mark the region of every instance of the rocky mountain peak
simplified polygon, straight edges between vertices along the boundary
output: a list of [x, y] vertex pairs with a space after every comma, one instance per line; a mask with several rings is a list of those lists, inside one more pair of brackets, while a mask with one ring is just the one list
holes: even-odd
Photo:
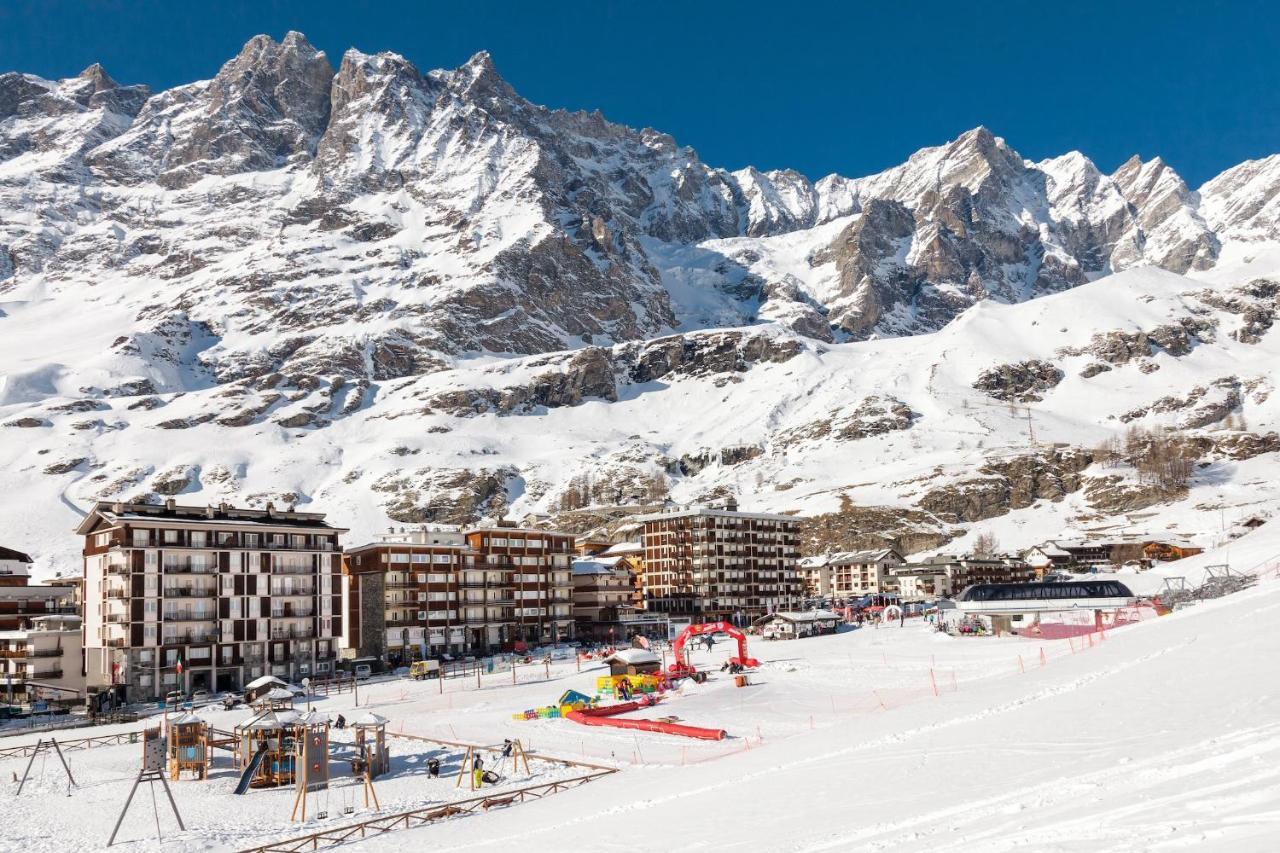
[[483, 50], [476, 53], [454, 73], [455, 85], [458, 92], [465, 97], [507, 99], [518, 98], [514, 89], [499, 73], [488, 51]]
[[118, 84], [109, 76], [101, 64], [97, 63], [93, 63], [77, 75], [78, 79], [91, 81], [95, 92], [99, 92], [111, 89], [117, 88]]
[[311, 155], [328, 122], [333, 69], [323, 51], [316, 50], [301, 34], [290, 32], [281, 43], [265, 35], [255, 36], [209, 81], [182, 86], [153, 97], [145, 105], [128, 131], [89, 156], [90, 166], [106, 179], [127, 183], [150, 179], [170, 187], [186, 187], [207, 174], [224, 174], [273, 169]]

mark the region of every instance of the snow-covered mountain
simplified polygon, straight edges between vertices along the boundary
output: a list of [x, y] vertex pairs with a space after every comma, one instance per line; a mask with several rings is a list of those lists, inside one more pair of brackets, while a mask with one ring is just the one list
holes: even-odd
[[[1280, 155], [1234, 167], [1193, 192], [1163, 161], [1132, 159], [1108, 176], [1077, 152], [1033, 164], [982, 127], [877, 175], [855, 179], [714, 168], [661, 132], [620, 127], [597, 114], [550, 110], [522, 100], [482, 52], [456, 70], [421, 72], [399, 55], [346, 52], [337, 68], [296, 32], [279, 41], [256, 36], [212, 78], [159, 93], [117, 83], [98, 65], [67, 81], [0, 74], [0, 437], [0, 541], [57, 560], [73, 553], [73, 509], [95, 498], [179, 495], [183, 500], [295, 501], [335, 512], [362, 536], [386, 524], [559, 509], [571, 480], [592, 479], [592, 502], [647, 501], [669, 488], [680, 499], [732, 488], [749, 505], [831, 515], [818, 528], [841, 542], [881, 530], [909, 547], [930, 548], [983, 526], [1004, 525], [1007, 543], [1176, 501], [1183, 531], [1208, 536], [1227, 511], [1274, 502], [1261, 474], [1274, 464], [1276, 415], [1269, 397], [1277, 345], [1270, 334], [1280, 270]], [[1131, 424], [1187, 429], [1202, 462], [1189, 493], [1152, 494], [1121, 461], [1095, 462], [1090, 449]]]

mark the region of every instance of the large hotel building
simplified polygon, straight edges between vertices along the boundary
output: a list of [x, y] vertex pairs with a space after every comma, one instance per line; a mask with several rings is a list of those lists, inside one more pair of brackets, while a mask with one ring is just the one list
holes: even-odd
[[178, 506], [171, 500], [162, 505], [98, 502], [76, 530], [84, 539], [84, 650], [87, 684], [91, 688], [123, 687], [126, 701], [154, 700], [173, 690], [231, 690], [268, 673], [292, 681], [333, 672], [342, 633], [340, 536], [347, 531], [327, 524], [323, 514], [276, 510], [272, 504], [261, 510], [216, 506]]
[[374, 542], [347, 550], [344, 560], [346, 646], [362, 657], [386, 657], [393, 663], [445, 654], [479, 654], [510, 649], [521, 643], [531, 647], [574, 638], [572, 559], [574, 555], [574, 537], [569, 534], [499, 525], [458, 531], [422, 529], [380, 535]]
[[799, 520], [790, 516], [741, 512], [732, 501], [721, 507], [695, 507], [671, 510], [635, 518], [643, 525], [644, 569], [641, 579], [644, 603], [649, 611], [710, 621], [725, 620], [743, 624], [755, 616], [797, 605], [802, 594], [798, 574], [799, 546]]

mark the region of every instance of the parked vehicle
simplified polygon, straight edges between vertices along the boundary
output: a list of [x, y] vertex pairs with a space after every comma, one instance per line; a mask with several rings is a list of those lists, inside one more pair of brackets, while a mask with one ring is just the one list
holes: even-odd
[[412, 663], [409, 669], [409, 677], [418, 680], [423, 680], [427, 678], [440, 678], [440, 662], [436, 660], [425, 660], [423, 661], [416, 661]]
[[196, 703], [209, 701], [213, 698], [209, 690], [203, 689], [197, 689], [191, 695], [191, 701]]
[[371, 677], [372, 673], [372, 668], [370, 664], [359, 663], [354, 666], [354, 674], [357, 679], [366, 679]]

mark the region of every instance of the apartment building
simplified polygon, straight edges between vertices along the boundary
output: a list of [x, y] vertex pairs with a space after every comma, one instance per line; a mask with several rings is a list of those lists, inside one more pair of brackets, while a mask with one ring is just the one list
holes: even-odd
[[0, 631], [0, 698], [8, 702], [29, 702], [39, 698], [73, 700], [84, 693], [85, 679], [81, 672], [82, 662], [82, 624], [79, 615], [43, 615], [31, 617], [26, 628]]
[[347, 550], [344, 561], [344, 593], [348, 622], [345, 643], [354, 656], [384, 656], [392, 663], [447, 654], [478, 654], [556, 642], [574, 638], [572, 562], [575, 540], [569, 534], [499, 525], [461, 530], [423, 529], [384, 534], [371, 543]]
[[635, 578], [629, 562], [625, 556], [605, 556], [601, 554], [585, 559], [575, 560], [572, 565], [573, 581], [573, 610], [578, 636], [583, 639], [605, 642], [627, 639], [628, 625], [635, 613]]
[[804, 595], [808, 598], [825, 598], [831, 595], [831, 572], [827, 555], [802, 558], [799, 562], [797, 572]]
[[99, 501], [76, 530], [84, 539], [84, 660], [89, 687], [116, 687], [127, 701], [151, 700], [173, 691], [238, 689], [249, 680], [268, 674], [295, 681], [308, 676], [323, 676], [333, 670], [342, 631], [340, 536], [347, 531], [328, 524], [323, 514], [277, 510], [271, 502], [262, 510], [228, 506], [179, 506], [171, 499], [162, 505]]
[[968, 586], [980, 583], [1022, 583], [1036, 580], [1037, 570], [1017, 557], [1005, 556], [989, 557], [937, 555], [918, 562], [904, 564], [894, 569], [904, 601], [920, 600], [938, 597], [952, 597]]
[[835, 598], [846, 600], [866, 595], [898, 593], [898, 582], [891, 571], [904, 563], [902, 555], [892, 548], [834, 553], [827, 558], [827, 569], [830, 577], [831, 593]]
[[738, 512], [736, 503], [727, 502], [718, 507], [692, 507], [636, 517], [643, 526], [644, 568], [642, 583], [645, 606], [653, 612], [712, 620], [729, 620], [745, 626], [752, 618], [783, 607], [801, 596], [797, 567], [799, 556], [799, 521], [791, 516]]

